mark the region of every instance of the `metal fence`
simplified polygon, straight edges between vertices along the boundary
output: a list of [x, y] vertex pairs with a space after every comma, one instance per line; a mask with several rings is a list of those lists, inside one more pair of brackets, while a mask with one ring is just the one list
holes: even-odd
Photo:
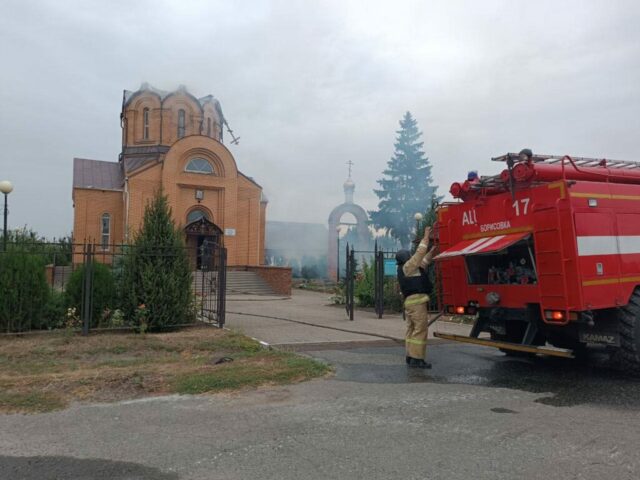
[[345, 268], [346, 266], [345, 275], [345, 307], [348, 318], [352, 321], [354, 320], [355, 302], [355, 280], [357, 264], [355, 258], [355, 250], [347, 244], [345, 252]]
[[[131, 245], [117, 245], [28, 242], [13, 242], [0, 252], [0, 334], [61, 329], [81, 330], [85, 334], [92, 330], [119, 329], [140, 329], [142, 322], [158, 329], [207, 324], [222, 327], [225, 323], [226, 249], [216, 243], [205, 240], [199, 247], [138, 247]], [[157, 305], [149, 304], [144, 292], [153, 293], [154, 282], [160, 292], [166, 287], [165, 280], [184, 294], [180, 297], [185, 311], [179, 310], [176, 315], [156, 324], [155, 318], [145, 318], [157, 311]], [[138, 279], [147, 289], [136, 293], [140, 304], [132, 308], [130, 287]], [[140, 274], [140, 264], [145, 268], [144, 278], [131, 276]], [[172, 273], [172, 265], [182, 266]], [[153, 275], [154, 269], [160, 275]]]
[[345, 275], [344, 279], [345, 293], [345, 308], [349, 320], [354, 320], [355, 302], [356, 278], [365, 264], [373, 266], [374, 274], [374, 291], [374, 309], [379, 318], [382, 318], [384, 310], [384, 297], [385, 277], [391, 277], [393, 282], [395, 282], [395, 268], [390, 275], [385, 266], [385, 260], [392, 259], [395, 265], [395, 252], [391, 251], [384, 251], [378, 248], [376, 243], [374, 251], [362, 250], [356, 250], [351, 246], [348, 243], [345, 250]]
[[[346, 270], [344, 279], [345, 301], [345, 308], [349, 320], [354, 320], [355, 310], [355, 296], [357, 277], [364, 262], [373, 265], [373, 307], [378, 318], [382, 318], [385, 310], [385, 294], [393, 296], [400, 295], [399, 287], [397, 281], [396, 251], [378, 249], [376, 244], [374, 251], [359, 251], [348, 245], [345, 252], [345, 264]], [[440, 270], [433, 266], [429, 270], [433, 286], [428, 307], [431, 312], [439, 312], [440, 296]]]

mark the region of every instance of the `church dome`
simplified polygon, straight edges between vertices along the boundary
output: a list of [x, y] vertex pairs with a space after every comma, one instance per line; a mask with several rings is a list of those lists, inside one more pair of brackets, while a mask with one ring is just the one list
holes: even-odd
[[344, 183], [343, 185], [345, 189], [348, 188], [353, 188], [355, 187], [355, 183], [353, 182], [351, 178], [348, 178]]

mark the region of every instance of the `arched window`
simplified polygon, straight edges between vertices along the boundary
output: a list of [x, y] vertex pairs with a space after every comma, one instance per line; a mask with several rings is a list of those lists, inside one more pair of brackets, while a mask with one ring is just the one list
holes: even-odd
[[186, 172], [202, 174], [207, 174], [212, 175], [215, 173], [213, 168], [211, 164], [206, 159], [202, 158], [192, 158], [188, 163], [185, 168]]
[[106, 213], [101, 216], [101, 246], [102, 250], [108, 250], [110, 242], [110, 214]]
[[143, 139], [148, 141], [149, 137], [149, 108], [144, 108], [143, 113]]
[[210, 137], [211, 137], [211, 118], [207, 118], [207, 136]]
[[178, 127], [177, 134], [178, 138], [181, 138], [185, 136], [185, 111], [181, 108], [178, 112]]
[[202, 218], [209, 220], [209, 216], [206, 211], [199, 209], [195, 209], [188, 213], [187, 218], [187, 224], [189, 224], [199, 220]]

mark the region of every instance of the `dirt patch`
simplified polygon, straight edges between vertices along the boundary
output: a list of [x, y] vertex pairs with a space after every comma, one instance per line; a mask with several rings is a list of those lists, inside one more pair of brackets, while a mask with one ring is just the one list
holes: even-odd
[[47, 335], [0, 338], [0, 412], [43, 412], [63, 408], [71, 402], [105, 402], [176, 393], [198, 393], [294, 382], [325, 375], [330, 367], [309, 359], [296, 356], [292, 353], [266, 350], [257, 342], [237, 333], [211, 328], [202, 328], [178, 332], [142, 335], [136, 334], [104, 334], [87, 336]]

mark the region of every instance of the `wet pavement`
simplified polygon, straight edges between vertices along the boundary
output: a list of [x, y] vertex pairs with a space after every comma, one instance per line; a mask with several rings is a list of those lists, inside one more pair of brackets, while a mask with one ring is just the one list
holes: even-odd
[[399, 346], [378, 346], [359, 348], [355, 345], [347, 349], [323, 350], [306, 352], [312, 356], [335, 365], [337, 380], [350, 382], [395, 384], [414, 383], [458, 384], [519, 390], [541, 395], [534, 402], [559, 407], [578, 405], [599, 405], [630, 410], [640, 410], [640, 378], [633, 378], [612, 368], [606, 355], [598, 351], [591, 352], [586, 359], [574, 360], [540, 356], [523, 358], [507, 356], [495, 349], [455, 343], [443, 343], [429, 346], [428, 360], [434, 365], [431, 370], [408, 369], [404, 364], [404, 349]]

